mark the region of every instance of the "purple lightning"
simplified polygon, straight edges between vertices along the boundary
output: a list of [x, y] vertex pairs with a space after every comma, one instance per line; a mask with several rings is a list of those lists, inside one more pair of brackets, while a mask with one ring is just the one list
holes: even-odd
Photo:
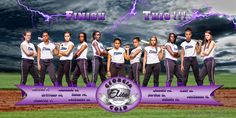
[[211, 7], [209, 7], [208, 2], [207, 4], [206, 0], [203, 0], [204, 3], [208, 9], [209, 10], [205, 13], [203, 13], [199, 10], [194, 10], [192, 15], [190, 19], [189, 20], [182, 23], [176, 26], [178, 27], [182, 27], [188, 24], [197, 19], [202, 19], [207, 18], [211, 16], [214, 16], [223, 17], [230, 21], [234, 24], [234, 29], [236, 29], [236, 22], [233, 20], [235, 19], [234, 16], [228, 15], [229, 14], [219, 13], [213, 12]]
[[114, 24], [113, 29], [112, 27], [112, 32], [114, 32], [123, 21], [126, 20], [131, 17], [136, 15], [137, 11], [136, 12], [136, 7], [138, 0], [131, 0], [133, 1], [132, 4], [130, 11], [126, 14], [120, 17]]
[[48, 22], [54, 17], [58, 17], [65, 16], [65, 14], [48, 14], [41, 12], [42, 11], [32, 9], [25, 5], [21, 3], [21, 0], [17, 0], [18, 5], [19, 5], [24, 8], [28, 11], [32, 13], [35, 13], [41, 15], [43, 18], [44, 16], [45, 21]]

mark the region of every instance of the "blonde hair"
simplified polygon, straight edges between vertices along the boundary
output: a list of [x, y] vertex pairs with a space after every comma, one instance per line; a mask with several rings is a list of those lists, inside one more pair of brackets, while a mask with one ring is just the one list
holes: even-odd
[[154, 38], [155, 38], [156, 42], [155, 46], [157, 46], [158, 41], [157, 36], [154, 35], [150, 37], [149, 41], [149, 45], [151, 45], [151, 39]]

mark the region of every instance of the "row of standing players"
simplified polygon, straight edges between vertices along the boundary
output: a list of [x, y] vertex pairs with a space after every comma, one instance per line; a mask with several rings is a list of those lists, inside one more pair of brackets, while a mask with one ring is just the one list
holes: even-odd
[[[154, 79], [154, 87], [158, 87], [159, 85], [160, 61], [165, 57], [164, 63], [166, 70], [166, 86], [170, 87], [174, 74], [177, 79], [177, 86], [186, 86], [189, 72], [191, 66], [197, 85], [199, 86], [203, 85], [203, 80], [207, 74], [211, 85], [215, 85], [214, 74], [215, 67], [214, 52], [216, 46], [213, 40], [211, 31], [205, 31], [204, 45], [202, 47], [202, 42], [191, 41], [192, 31], [189, 27], [185, 31], [185, 36], [186, 40], [181, 45], [181, 52], [178, 51], [178, 47], [175, 43], [177, 38], [174, 33], [170, 33], [167, 42], [164, 46], [158, 46], [157, 44], [158, 40], [156, 36], [152, 36], [149, 41], [149, 46], [144, 48], [144, 54], [142, 67], [140, 61], [142, 53], [142, 49], [139, 45], [140, 40], [137, 36], [133, 40], [134, 49], [130, 52], [130, 47], [126, 45], [125, 49], [120, 47], [122, 42], [119, 38], [115, 38], [113, 42], [113, 48], [107, 52], [100, 40], [102, 35], [99, 31], [95, 31], [92, 35], [93, 39], [92, 44], [93, 53], [92, 66], [92, 80], [89, 80], [87, 68], [88, 68], [87, 58], [88, 48], [86, 33], [83, 32], [79, 34], [79, 39], [80, 43], [77, 48], [77, 51], [73, 54], [74, 43], [70, 41], [70, 32], [64, 32], [64, 42], [59, 45], [56, 45], [49, 41], [49, 35], [46, 31], [42, 35], [43, 41], [37, 45], [38, 48], [37, 53], [34, 44], [30, 43], [31, 37], [31, 32], [28, 31], [24, 33], [24, 41], [22, 42], [20, 47], [22, 56], [21, 75], [21, 85], [25, 85], [27, 80], [28, 72], [33, 76], [35, 86], [43, 86], [44, 83], [46, 71], [48, 71], [51, 80], [54, 86], [62, 86], [62, 80], [64, 73], [65, 75], [67, 84], [71, 87], [76, 87], [79, 76], [81, 75], [87, 87], [95, 87], [98, 75], [100, 76], [102, 82], [107, 79], [105, 69], [103, 62], [103, 58], [107, 55], [107, 74], [108, 78], [112, 77], [121, 76], [126, 77], [124, 60], [130, 60], [130, 71], [128, 77], [140, 86], [140, 69], [142, 68], [144, 76], [142, 87], [146, 87], [152, 74]], [[53, 55], [57, 55], [60, 59], [58, 67], [57, 76], [56, 78], [53, 62], [52, 64]], [[204, 64], [199, 74], [198, 62], [196, 58], [197, 54], [204, 58]], [[76, 67], [71, 78], [70, 79], [72, 58], [76, 59]], [[33, 63], [36, 56], [37, 56], [37, 61], [39, 76], [36, 68]], [[181, 66], [176, 62], [179, 57], [181, 57]]]

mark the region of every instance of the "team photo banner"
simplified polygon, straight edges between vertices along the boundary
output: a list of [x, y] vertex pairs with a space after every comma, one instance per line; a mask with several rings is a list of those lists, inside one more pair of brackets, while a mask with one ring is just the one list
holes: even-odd
[[[151, 104], [193, 104], [216, 105], [220, 105], [222, 104], [216, 101], [215, 101], [212, 95], [214, 91], [222, 87], [221, 85], [217, 85], [213, 86], [199, 86], [177, 87], [142, 87], [140, 88], [141, 94], [141, 99], [140, 103]], [[27, 94], [27, 96], [23, 100], [17, 103], [17, 105], [22, 105], [45, 104], [76, 104], [93, 103], [97, 103], [98, 100], [97, 100], [96, 96], [97, 92], [97, 88], [95, 87], [62, 87], [40, 86], [28, 86], [18, 85], [16, 86]], [[122, 89], [124, 94], [125, 93], [129, 93], [129, 89]], [[107, 91], [104, 91], [109, 93], [111, 90]], [[133, 97], [128, 95], [127, 98], [131, 97]], [[110, 98], [106, 97], [105, 100]]]

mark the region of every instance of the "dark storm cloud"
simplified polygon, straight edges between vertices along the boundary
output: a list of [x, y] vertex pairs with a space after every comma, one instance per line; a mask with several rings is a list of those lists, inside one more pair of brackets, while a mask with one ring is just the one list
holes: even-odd
[[[211, 17], [204, 19], [197, 19], [189, 24], [183, 27], [177, 29], [180, 30], [178, 31], [184, 32], [184, 29], [188, 27], [192, 28], [193, 32], [193, 38], [197, 39], [201, 38], [202, 40], [204, 37], [204, 33], [207, 29], [208, 30], [212, 31], [214, 38], [225, 36], [231, 35], [236, 33], [234, 28], [234, 24], [230, 21], [225, 18], [223, 18], [216, 16], [211, 16]], [[184, 36], [184, 33], [180, 34], [183, 36]]]
[[220, 57], [230, 55], [234, 53], [226, 51], [220, 51], [222, 52], [217, 52], [219, 53], [214, 56], [216, 57]]

